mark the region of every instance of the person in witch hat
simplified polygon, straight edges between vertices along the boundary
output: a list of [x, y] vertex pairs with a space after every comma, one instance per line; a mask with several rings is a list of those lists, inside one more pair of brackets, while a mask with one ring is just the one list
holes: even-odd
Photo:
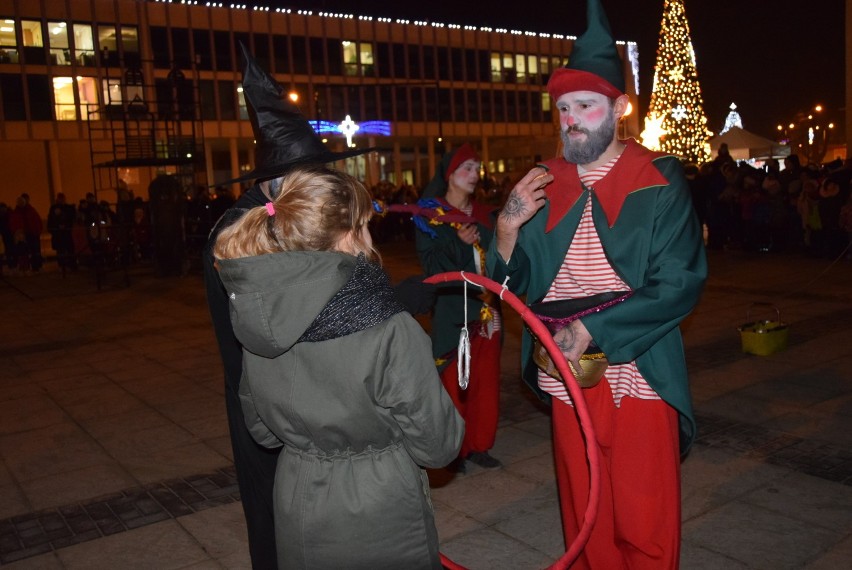
[[464, 434], [464, 422], [444, 389], [433, 363], [427, 334], [398, 301], [374, 250], [368, 226], [375, 205], [364, 186], [348, 174], [322, 166], [296, 166], [282, 177], [274, 199], [256, 207], [219, 233], [214, 250], [219, 275], [228, 293], [234, 333], [243, 346], [243, 368], [239, 391], [247, 427], [256, 441], [270, 447], [281, 447], [272, 496], [279, 569], [330, 568], [370, 569], [379, 568], [441, 569], [438, 537], [425, 467], [441, 468], [456, 457]]
[[[213, 248], [221, 231], [242, 217], [249, 209], [263, 205], [275, 199], [283, 176], [294, 168], [329, 163], [370, 152], [371, 148], [333, 152], [327, 148], [298, 109], [281, 96], [285, 89], [259, 67], [244, 45], [240, 43], [245, 63], [242, 82], [246, 104], [255, 139], [255, 168], [244, 175], [217, 185], [254, 181], [253, 185], [218, 220], [203, 251], [202, 258], [208, 305], [224, 368], [225, 382], [225, 399], [235, 468], [246, 520], [252, 564], [254, 569], [276, 569], [277, 565], [273, 504], [273, 485], [279, 450], [265, 448], [256, 443], [247, 429], [239, 397], [239, 391], [243, 365], [242, 345], [235, 336], [231, 320], [228, 297], [215, 266]], [[401, 301], [410, 311], [420, 311], [431, 304], [429, 297], [433, 286], [423, 286], [416, 278], [399, 283], [395, 290]]]
[[[628, 291], [633, 294], [613, 306], [572, 320], [554, 336], [566, 359], [579, 371], [581, 356], [593, 342], [610, 361], [603, 380], [583, 391], [603, 454], [600, 509], [589, 542], [573, 568], [677, 568], [680, 559], [680, 456], [688, 450], [696, 432], [679, 325], [698, 302], [707, 274], [706, 258], [687, 183], [679, 158], [652, 152], [632, 139], [619, 140], [616, 127], [628, 104], [623, 67], [599, 0], [588, 0], [588, 29], [575, 43], [566, 67], [553, 72], [547, 86], [560, 118], [562, 155], [530, 170], [513, 189], [498, 217], [495, 239], [487, 255], [488, 272], [498, 283], [509, 277], [508, 286], [532, 303], [578, 298], [616, 291]], [[532, 360], [532, 339], [525, 333], [522, 346], [524, 378], [536, 393], [553, 404], [554, 448], [565, 542], [571, 542], [579, 530], [588, 501], [589, 480], [583, 435], [564, 383], [537, 368]]]
[[[432, 315], [431, 332], [433, 355], [444, 385], [465, 420], [465, 438], [453, 471], [465, 474], [469, 462], [487, 469], [500, 468], [503, 464], [489, 453], [495, 442], [499, 411], [500, 375], [500, 357], [502, 342], [502, 322], [499, 298], [478, 288], [455, 283], [439, 286]], [[472, 217], [470, 223], [420, 223], [423, 218], [415, 218], [415, 243], [421, 266], [427, 275], [459, 270], [476, 274], [485, 274], [484, 255], [493, 237], [495, 207], [475, 201], [475, 191], [480, 179], [480, 157], [469, 143], [465, 143], [444, 156], [433, 178], [425, 188], [419, 205], [437, 207], [446, 212], [460, 212]], [[467, 326], [470, 340], [470, 372], [468, 385], [463, 388], [459, 378], [457, 356], [460, 332], [463, 326]]]

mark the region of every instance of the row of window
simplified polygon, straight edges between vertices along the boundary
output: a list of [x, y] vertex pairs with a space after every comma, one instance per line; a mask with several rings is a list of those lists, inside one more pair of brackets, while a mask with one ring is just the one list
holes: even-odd
[[325, 38], [199, 29], [152, 27], [150, 31], [154, 66], [161, 69], [176, 67], [184, 69], [193, 68], [208, 71], [236, 71], [234, 63], [238, 53], [234, 48], [240, 41], [249, 48], [262, 68], [280, 74], [380, 77], [413, 80], [449, 80], [479, 82], [545, 84], [552, 70], [562, 65], [562, 57], [547, 55], [520, 54], [476, 49], [398, 43], [354, 41]]
[[73, 62], [81, 66], [95, 66], [95, 54], [101, 54], [103, 65], [117, 66], [122, 55], [126, 64], [138, 66], [139, 52], [138, 27], [123, 24], [105, 23], [92, 24], [54, 20], [37, 20], [6, 18], [0, 18], [0, 63], [24, 63], [30, 65], [44, 65], [48, 63], [58, 66], [69, 65]]
[[[124, 80], [112, 78], [99, 79], [87, 76], [67, 77], [50, 77], [43, 75], [0, 74], [0, 98], [3, 120], [27, 120], [24, 92], [25, 83], [27, 87], [30, 120], [94, 120], [120, 117], [126, 113], [150, 113], [159, 119], [178, 118], [186, 120], [227, 120], [248, 119], [241, 87], [230, 80], [201, 80], [194, 82], [179, 75], [156, 80], [152, 103], [146, 102], [146, 93], [141, 81], [132, 74], [126, 74]], [[313, 97], [319, 110], [317, 119], [337, 121], [349, 114], [360, 121], [381, 120], [400, 122], [547, 122], [551, 121], [548, 95], [532, 91], [436, 88], [432, 86], [412, 86], [370, 85], [364, 86], [314, 85]], [[299, 84], [293, 90], [298, 93], [310, 93], [308, 86]]]

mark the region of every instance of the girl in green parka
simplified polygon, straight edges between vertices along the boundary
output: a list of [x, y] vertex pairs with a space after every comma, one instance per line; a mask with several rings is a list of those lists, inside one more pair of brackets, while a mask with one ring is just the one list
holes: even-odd
[[444, 467], [457, 455], [464, 430], [463, 422], [438, 379], [424, 331], [395, 299], [386, 274], [378, 264], [367, 226], [373, 206], [365, 187], [346, 174], [320, 167], [301, 167], [272, 183], [281, 186], [274, 200], [253, 209], [220, 233], [214, 252], [221, 279], [229, 295], [232, 327], [243, 348], [243, 373], [239, 391], [247, 427], [257, 442], [267, 447], [282, 447], [275, 475], [274, 500], [279, 569], [355, 569], [440, 568], [437, 531], [424, 467]]

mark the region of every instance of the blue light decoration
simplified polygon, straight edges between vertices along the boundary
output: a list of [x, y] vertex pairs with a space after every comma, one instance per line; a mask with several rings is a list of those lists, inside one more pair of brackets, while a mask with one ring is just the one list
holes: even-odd
[[[391, 122], [387, 121], [367, 121], [359, 124], [358, 135], [364, 134], [368, 135], [391, 136]], [[315, 132], [320, 135], [333, 134], [344, 134], [340, 127], [340, 123], [322, 120], [311, 120], [310, 123]]]

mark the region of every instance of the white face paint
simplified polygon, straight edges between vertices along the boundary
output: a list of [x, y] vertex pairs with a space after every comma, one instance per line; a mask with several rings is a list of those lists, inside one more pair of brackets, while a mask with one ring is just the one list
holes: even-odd
[[614, 107], [607, 96], [591, 91], [577, 91], [564, 94], [558, 98], [556, 105], [560, 115], [561, 137], [564, 144], [563, 155], [567, 161], [582, 165], [590, 164], [598, 159], [614, 140], [617, 120]]
[[466, 194], [471, 194], [473, 193], [480, 178], [479, 174], [480, 162], [473, 159], [467, 159], [450, 175], [449, 183], [450, 187], [454, 187]]

